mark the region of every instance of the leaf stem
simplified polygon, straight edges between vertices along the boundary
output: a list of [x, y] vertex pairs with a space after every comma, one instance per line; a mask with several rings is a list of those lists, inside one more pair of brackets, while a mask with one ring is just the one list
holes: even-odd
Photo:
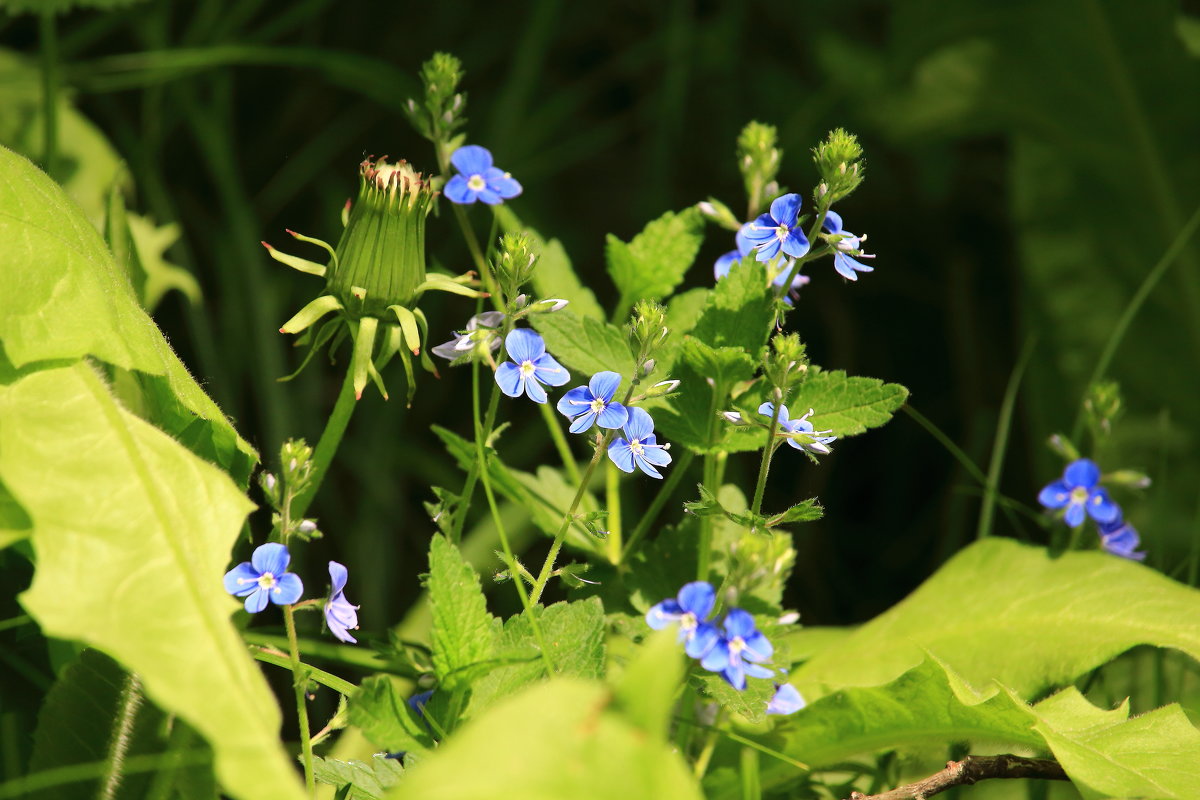
[[[452, 543], [459, 544], [466, 518], [483, 462], [477, 459], [469, 469], [459, 501], [459, 509], [455, 517], [450, 539]], [[494, 385], [488, 408], [482, 426], [479, 425], [478, 415], [474, 417], [476, 443], [486, 443], [491, 436], [497, 413], [500, 393], [498, 385]], [[480, 365], [477, 361], [472, 365], [473, 373], [472, 377], [473, 395], [478, 396]]]
[[316, 794], [315, 780], [313, 768], [313, 757], [307, 709], [305, 688], [307, 681], [307, 672], [301, 662], [294, 620], [294, 610], [290, 605], [283, 608], [293, 675], [293, 685], [296, 701], [299, 731], [307, 791], [310, 798], [315, 798]]
[[348, 366], [343, 383], [333, 409], [315, 449], [312, 461], [313, 468], [311, 481], [306, 489], [295, 498], [291, 512], [292, 518], [299, 519], [304, 517], [326, 475], [357, 405], [353, 385], [353, 372]]
[[608, 536], [606, 543], [610, 562], [614, 564], [619, 563], [622, 550], [622, 529], [620, 487], [620, 472], [614, 463], [609, 462], [606, 466], [606, 494], [607, 516], [606, 521]]

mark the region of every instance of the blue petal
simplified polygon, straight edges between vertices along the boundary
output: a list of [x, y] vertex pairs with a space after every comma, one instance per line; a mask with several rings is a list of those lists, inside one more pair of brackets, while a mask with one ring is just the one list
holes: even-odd
[[775, 671], [749, 662], [742, 662], [742, 668], [747, 675], [758, 678], [771, 678], [775, 677]]
[[766, 713], [776, 715], [790, 715], [806, 707], [806, 702], [796, 688], [790, 684], [782, 684], [777, 686], [775, 693], [768, 705]]
[[273, 576], [277, 577], [285, 572], [290, 559], [286, 546], [279, 543], [267, 543], [258, 547], [252, 555], [251, 564], [261, 574], [270, 572]]
[[608, 404], [602, 412], [600, 412], [598, 422], [599, 426], [603, 428], [613, 430], [622, 428], [626, 423], [628, 419], [628, 411], [626, 407], [619, 403], [613, 402]]
[[[773, 416], [774, 412], [774, 404], [768, 401], [761, 404], [758, 409], [758, 413], [761, 415], [769, 418]], [[781, 419], [786, 418], [786, 415], [781, 414]]]
[[1118, 504], [1112, 501], [1107, 491], [1102, 488], [1097, 488], [1090, 495], [1087, 504], [1087, 513], [1099, 523], [1112, 522], [1121, 518], [1122, 513]]
[[677, 596], [679, 607], [683, 610], [694, 614], [699, 621], [704, 621], [709, 616], [715, 603], [715, 592], [713, 586], [708, 581], [694, 581], [686, 584], [681, 588]]
[[805, 255], [809, 250], [809, 243], [805, 235], [799, 228], [794, 228], [787, 236], [782, 243], [782, 249], [784, 253], [793, 258], [799, 258]]
[[569, 432], [574, 434], [583, 433], [592, 427], [598, 416], [596, 412], [590, 410], [577, 416], [569, 427]]
[[644, 455], [634, 454], [634, 460], [636, 465], [642, 472], [651, 477], [658, 479], [662, 479], [662, 475], [654, 467], [650, 462], [645, 459]]
[[779, 239], [773, 235], [771, 239], [762, 244], [759, 248], [755, 259], [760, 262], [768, 262], [780, 252], [781, 244]]
[[328, 566], [331, 582], [331, 596], [336, 595], [344, 590], [348, 579], [348, 571], [346, 567], [338, 562], [334, 561], [329, 561]]
[[1083, 503], [1071, 502], [1068, 506], [1064, 518], [1067, 525], [1074, 528], [1083, 524], [1086, 516]]
[[642, 456], [645, 461], [656, 466], [661, 467], [667, 466], [672, 462], [672, 458], [669, 452], [663, 447], [646, 447], [643, 452]]
[[503, 198], [496, 192], [489, 187], [486, 187], [479, 192], [479, 198], [484, 204], [495, 206], [503, 203]]
[[840, 275], [849, 280], [853, 281], [857, 281], [857, 275], [854, 268], [853, 259], [847, 259], [844, 254], [839, 252], [834, 254], [834, 263], [835, 269]]
[[484, 176], [488, 188], [504, 199], [510, 199], [521, 194], [523, 189], [520, 183], [502, 170], [493, 167], [485, 172]]
[[704, 623], [697, 627], [685, 645], [685, 651], [688, 656], [695, 659], [703, 659], [720, 639], [720, 635], [716, 628], [710, 624]]
[[565, 416], [573, 418], [587, 411], [593, 397], [588, 387], [580, 386], [570, 390], [563, 395], [556, 405], [557, 410]]
[[519, 365], [526, 361], [534, 361], [546, 352], [544, 341], [542, 337], [534, 331], [527, 328], [518, 328], [510, 332], [505, 339], [506, 352], [513, 361]]
[[608, 457], [618, 468], [627, 473], [632, 473], [634, 469], [634, 460], [632, 450], [628, 442], [624, 439], [618, 439], [611, 443], [607, 451]]
[[726, 681], [736, 689], [740, 691], [744, 690], [746, 683], [745, 668], [743, 663], [738, 659], [730, 663], [722, 673]]
[[493, 166], [493, 159], [491, 153], [486, 149], [477, 145], [468, 145], [459, 148], [451, 157], [451, 162], [460, 172], [470, 175], [484, 173]]
[[841, 233], [843, 226], [843, 221], [842, 217], [831, 209], [829, 209], [823, 222], [822, 227], [827, 233], [834, 234]]
[[665, 600], [653, 606], [647, 611], [645, 619], [650, 628], [657, 630], [662, 629], [679, 620], [682, 610], [674, 600]]
[[523, 383], [525, 393], [528, 398], [534, 402], [542, 405], [548, 401], [548, 396], [542, 385], [536, 378], [530, 379], [526, 379]]
[[652, 417], [645, 410], [639, 407], [630, 407], [628, 419], [624, 426], [624, 430], [629, 440], [640, 440], [644, 439], [652, 434], [654, 425]]
[[1099, 483], [1101, 472], [1097, 464], [1092, 460], [1084, 458], [1074, 461], [1065, 468], [1063, 476], [1064, 483], [1071, 488], [1082, 487], [1090, 489]]
[[1039, 503], [1045, 507], [1051, 509], [1056, 509], [1063, 508], [1069, 502], [1070, 492], [1070, 488], [1060, 479], [1049, 484], [1042, 489], [1038, 496]]
[[607, 403], [612, 400], [621, 381], [621, 377], [618, 373], [610, 371], [604, 371], [596, 373], [592, 376], [589, 382], [589, 387], [594, 397], [602, 399]]
[[714, 279], [719, 280], [728, 274], [733, 264], [740, 260], [740, 255], [738, 251], [734, 250], [721, 255], [714, 263]]
[[257, 586], [256, 590], [246, 597], [244, 604], [245, 610], [252, 614], [260, 612], [267, 606], [269, 591]]
[[534, 361], [536, 379], [545, 384], [555, 387], [562, 386], [570, 380], [570, 372], [546, 352]]
[[716, 641], [712, 644], [711, 648], [701, 659], [701, 666], [705, 669], [716, 672], [722, 671], [728, 667], [731, 660], [727, 641], [719, 636]]
[[753, 616], [744, 610], [735, 607], [729, 611], [725, 619], [724, 626], [727, 638], [739, 637], [746, 641], [757, 632]]
[[469, 180], [463, 175], [454, 175], [447, 183], [443, 190], [445, 197], [452, 202], [459, 204], [473, 204], [478, 198], [478, 192], [469, 188]]
[[742, 226], [738, 234], [751, 248], [756, 247], [775, 237], [776, 224], [769, 214], [763, 214], [753, 221]]
[[254, 591], [257, 587], [257, 581], [261, 573], [254, 569], [249, 562], [243, 562], [225, 574], [224, 579], [224, 587], [226, 591], [235, 596], [244, 596]]
[[756, 662], [762, 662], [770, 659], [774, 651], [773, 646], [764, 634], [759, 631], [755, 631], [752, 635], [744, 639], [746, 648], [743, 652], [743, 656], [746, 660]]
[[523, 380], [520, 369], [511, 362], [506, 361], [497, 368], [495, 375], [496, 382], [504, 394], [510, 397], [517, 397], [521, 395], [523, 390]]
[[801, 204], [801, 196], [796, 193], [789, 193], [775, 199], [772, 203], [770, 209], [770, 215], [777, 223], [791, 227], [796, 224]]
[[743, 258], [752, 252], [754, 245], [747, 233], [747, 228], [754, 223], [745, 223], [738, 231], [735, 235], [735, 244], [738, 252]]
[[299, 601], [303, 593], [303, 585], [301, 579], [294, 573], [285, 573], [277, 577], [276, 585], [270, 589], [270, 600], [278, 605], [290, 605]]

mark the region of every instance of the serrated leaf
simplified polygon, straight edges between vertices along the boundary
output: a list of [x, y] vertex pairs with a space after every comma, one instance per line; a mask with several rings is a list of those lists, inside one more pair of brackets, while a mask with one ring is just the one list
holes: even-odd
[[682, 758], [665, 744], [646, 739], [646, 734], [611, 708], [611, 688], [604, 683], [562, 677], [536, 686], [499, 704], [466, 725], [432, 754], [388, 795], [389, 800], [448, 800], [452, 798], [520, 797], [524, 800], [611, 800], [701, 800], [700, 790]]
[[37, 567], [32, 586], [19, 599], [47, 636], [80, 641], [105, 652], [139, 675], [148, 696], [160, 707], [183, 718], [212, 744], [218, 778], [230, 796], [257, 797], [266, 781], [280, 797], [302, 797], [300, 784], [279, 743], [280, 711], [261, 674], [228, 618], [239, 605], [224, 591], [221, 580], [246, 515], [253, 507], [224, 472], [191, 454], [170, 437], [124, 410], [89, 364], [81, 363], [29, 374], [0, 385], [0, 478], [32, 520], [31, 538]]
[[349, 791], [345, 796], [350, 800], [379, 800], [385, 796], [387, 790], [399, 783], [405, 772], [404, 768], [399, 760], [382, 756], [375, 756], [368, 762], [354, 760], [346, 761], [313, 756], [313, 773], [317, 781], [340, 788], [349, 787]]
[[729, 273], [709, 292], [705, 306], [692, 331], [692, 336], [712, 347], [732, 347], [742, 349], [755, 360], [772, 330], [775, 319], [774, 296], [769, 290], [764, 265], [751, 259], [734, 265]]
[[836, 646], [818, 653], [794, 671], [792, 682], [811, 700], [842, 687], [884, 684], [933, 654], [976, 686], [995, 680], [1029, 698], [1050, 686], [1065, 684], [1126, 650], [1141, 644], [1178, 649], [1200, 659], [1200, 591], [1176, 582], [1144, 566], [1100, 552], [1069, 552], [1052, 558], [1045, 549], [993, 537], [966, 547], [901, 603], [857, 629]]
[[606, 241], [606, 257], [608, 270], [620, 294], [619, 309], [623, 312], [638, 299], [659, 300], [668, 296], [682, 280], [695, 259], [703, 239], [703, 221], [695, 207], [679, 212], [668, 212], [650, 223], [627, 244], [610, 233]]
[[524, 226], [507, 205], [493, 208], [503, 230], [507, 232], [523, 232], [531, 237], [539, 249], [540, 257], [532, 279], [533, 285], [538, 297], [543, 299], [556, 298], [568, 300], [570, 310], [578, 316], [603, 322], [606, 317], [593, 292], [581, 283], [573, 270], [570, 260], [558, 239], [545, 240], [534, 229]]
[[432, 662], [441, 686], [449, 691], [466, 683], [466, 671], [475, 665], [490, 659], [493, 652], [493, 618], [488, 611], [477, 573], [463, 557], [458, 548], [438, 533], [432, 538], [429, 559], [430, 570], [426, 585], [432, 617]]
[[766, 709], [774, 692], [774, 685], [770, 680], [760, 679], [748, 679], [745, 689], [739, 691], [726, 682], [718, 673], [693, 672], [693, 683], [700, 692], [718, 703], [727, 710], [744, 718], [751, 723], [758, 723], [766, 719]]
[[843, 371], [822, 371], [810, 376], [801, 386], [789, 404], [794, 416], [800, 416], [812, 407], [816, 413], [809, 419], [817, 430], [831, 430], [839, 437], [853, 436], [887, 423], [908, 397], [908, 390], [899, 384], [885, 383], [880, 379], [864, 377], [850, 377]]
[[531, 316], [530, 321], [545, 340], [547, 351], [584, 381], [597, 372], [609, 370], [620, 373], [625, 381], [630, 381], [634, 368], [633, 357], [624, 333], [615, 326], [599, 320], [579, 316], [568, 308], [561, 311]]
[[17, 369], [31, 363], [91, 357], [140, 376], [136, 384], [146, 396], [120, 396], [134, 410], [144, 405], [153, 408], [152, 422], [172, 434], [179, 434], [197, 419], [203, 420], [194, 438], [204, 443], [195, 452], [205, 458], [223, 458], [219, 462], [244, 486], [258, 454], [238, 435], [220, 410], [192, 378], [138, 302], [127, 279], [113, 261], [102, 239], [81, 212], [45, 174], [16, 154], [0, 146], [0, 236], [0, 279], [6, 288], [0, 295], [0, 336], [6, 357]]
[[348, 709], [350, 722], [359, 729], [374, 744], [390, 752], [405, 751], [422, 751], [433, 746], [429, 728], [410, 706], [393, 679], [386, 675], [375, 675], [364, 680], [358, 690], [349, 698]]
[[824, 511], [817, 498], [810, 498], [769, 519], [768, 524], [773, 527], [779, 525], [795, 522], [807, 522], [819, 520], [823, 517]]

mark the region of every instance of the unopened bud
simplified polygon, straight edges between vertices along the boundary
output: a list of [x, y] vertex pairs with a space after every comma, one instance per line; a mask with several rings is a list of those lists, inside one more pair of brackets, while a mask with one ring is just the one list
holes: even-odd
[[709, 198], [708, 200], [697, 203], [696, 207], [703, 217], [712, 222], [730, 230], [737, 231], [742, 224], [727, 206], [714, 198]]
[[737, 425], [744, 425], [748, 424], [741, 413], [734, 411], [721, 412], [721, 416], [729, 423]]
[[309, 534], [317, 530], [317, 524], [315, 520], [309, 519], [303, 519], [297, 527], [297, 531], [303, 534]]
[[644, 375], [648, 375], [652, 373], [656, 365], [656, 359], [648, 359], [643, 365], [642, 369]]
[[777, 623], [781, 625], [789, 625], [794, 624], [799, 621], [800, 615], [798, 612], [792, 611], [793, 612], [788, 612], [782, 615], [778, 618]]
[[672, 393], [677, 389], [680, 384], [680, 380], [664, 380], [653, 385], [647, 390], [647, 397], [658, 397], [667, 395]]
[[553, 298], [539, 301], [539, 305], [550, 306], [547, 308], [539, 309], [540, 311], [549, 313], [558, 311], [566, 307], [569, 303], [569, 301], [564, 299]]
[[1122, 486], [1134, 489], [1143, 489], [1148, 488], [1151, 484], [1151, 479], [1144, 473], [1133, 470], [1118, 470], [1104, 476], [1104, 481], [1110, 484]]

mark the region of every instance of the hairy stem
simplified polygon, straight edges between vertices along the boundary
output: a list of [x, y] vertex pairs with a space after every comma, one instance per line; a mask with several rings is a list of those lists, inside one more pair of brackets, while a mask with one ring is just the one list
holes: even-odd
[[532, 602], [536, 604], [539, 601], [552, 572], [553, 568], [567, 531], [571, 524], [597, 465], [606, 450], [611, 434], [605, 434], [597, 444], [593, 456], [583, 474], [578, 488], [558, 530], [535, 583], [532, 594]]
[[308, 487], [294, 499], [290, 512], [293, 519], [303, 518], [312, 502], [326, 475], [357, 405], [353, 385], [353, 372], [348, 368], [333, 409], [315, 449], [312, 461], [312, 477]]
[[771, 461], [776, 448], [776, 437], [782, 400], [774, 404], [766, 445], [764, 448], [759, 470], [752, 504], [751, 513], [757, 516], [761, 513], [761, 507]]
[[307, 673], [301, 662], [295, 626], [293, 606], [288, 605], [283, 608], [293, 675], [293, 685], [296, 702], [299, 732], [307, 791], [310, 798], [315, 798], [316, 792], [313, 765], [313, 756], [306, 700], [305, 688], [307, 681]]
[[641, 514], [637, 525], [624, 545], [619, 563], [623, 563], [630, 557], [641, 538], [646, 534], [695, 457], [694, 451], [685, 450], [679, 461], [674, 465], [670, 475], [666, 478], [652, 502], [645, 512]]

